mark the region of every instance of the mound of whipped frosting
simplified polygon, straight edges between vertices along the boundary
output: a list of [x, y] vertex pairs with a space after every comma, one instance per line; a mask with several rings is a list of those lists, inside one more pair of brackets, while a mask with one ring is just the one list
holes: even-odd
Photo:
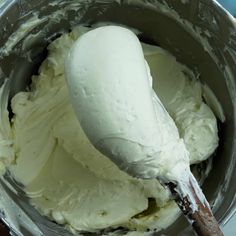
[[[154, 230], [160, 230], [171, 224], [176, 218], [179, 212], [178, 208], [172, 200], [168, 190], [161, 186], [158, 180], [143, 180], [131, 177], [121, 170], [105, 156], [95, 149], [84, 133], [75, 114], [70, 101], [64, 74], [64, 67], [65, 59], [74, 42], [90, 28], [80, 26], [73, 29], [70, 33], [62, 35], [48, 46], [48, 56], [40, 67], [38, 75], [32, 77], [32, 83], [28, 91], [16, 94], [11, 101], [11, 106], [14, 116], [7, 129], [9, 134], [5, 141], [2, 133], [0, 145], [5, 146], [5, 156], [14, 157], [9, 169], [15, 179], [25, 186], [24, 190], [30, 198], [32, 204], [44, 215], [67, 227], [73, 232], [77, 230], [94, 232], [109, 227], [113, 228], [122, 227], [137, 231]], [[184, 140], [186, 147], [189, 152], [191, 164], [198, 163], [208, 158], [214, 152], [218, 145], [218, 138], [217, 121], [211, 109], [203, 102], [201, 85], [192, 72], [186, 67], [178, 62], [170, 53], [156, 46], [142, 44], [146, 61], [148, 62], [153, 80], [154, 88], [165, 107], [175, 122], [181, 138]], [[6, 132], [2, 128], [1, 133]]]

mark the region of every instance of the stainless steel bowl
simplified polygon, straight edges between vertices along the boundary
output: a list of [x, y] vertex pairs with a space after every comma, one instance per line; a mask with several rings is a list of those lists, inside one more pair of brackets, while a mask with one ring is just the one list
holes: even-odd
[[[46, 47], [50, 41], [79, 23], [90, 25], [100, 22], [112, 22], [129, 26], [138, 29], [140, 33], [140, 39], [146, 42], [157, 44], [166, 49], [176, 56], [179, 61], [184, 63], [195, 72], [200, 72], [200, 79], [211, 88], [222, 105], [226, 118], [226, 122], [220, 125], [220, 144], [213, 161], [213, 168], [203, 186], [204, 191], [213, 208], [216, 217], [222, 226], [229, 220], [236, 208], [236, 162], [236, 138], [235, 133], [236, 89], [236, 24], [228, 13], [223, 10], [215, 1], [207, 0], [183, 0], [179, 1], [165, 0], [96, 0], [69, 0], [65, 1], [61, 0], [48, 1], [44, 0], [5, 0], [0, 0], [0, 80], [2, 84], [5, 78], [10, 78], [10, 93], [11, 97], [17, 92], [25, 89], [30, 80], [31, 75], [37, 72], [38, 67], [46, 55]], [[10, 228], [13, 235], [53, 235], [72, 235], [66, 229], [41, 216], [33, 207], [28, 204], [28, 199], [21, 190], [16, 188], [9, 174], [7, 172], [0, 182], [0, 214], [2, 219]], [[169, 235], [192, 235], [190, 229], [186, 229], [186, 221], [182, 218], [161, 233]], [[30, 22], [30, 26], [26, 27], [25, 22]]]

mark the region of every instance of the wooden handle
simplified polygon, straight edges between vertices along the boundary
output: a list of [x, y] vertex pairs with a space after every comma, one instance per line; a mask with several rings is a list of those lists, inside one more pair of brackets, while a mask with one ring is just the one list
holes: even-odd
[[[183, 197], [183, 191], [181, 194], [181, 188], [178, 188], [177, 184], [169, 183], [167, 185], [175, 199], [175, 200], [179, 207], [182, 211], [198, 236], [224, 236], [210, 208], [208, 203], [199, 186], [194, 176], [191, 173], [189, 180], [185, 186], [185, 190], [189, 191], [190, 195]], [[192, 206], [197, 205], [197, 211], [193, 210]]]
[[3, 236], [10, 236], [10, 233], [8, 228], [6, 224], [1, 220], [0, 221], [0, 235]]

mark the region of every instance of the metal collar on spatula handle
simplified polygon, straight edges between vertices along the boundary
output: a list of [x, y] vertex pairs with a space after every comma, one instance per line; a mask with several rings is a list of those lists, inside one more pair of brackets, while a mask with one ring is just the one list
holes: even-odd
[[192, 225], [193, 229], [198, 236], [224, 236], [220, 228], [218, 223], [215, 218], [205, 197], [194, 176], [190, 173], [188, 181], [185, 183], [168, 183], [167, 185], [175, 199], [176, 202], [191, 225]]

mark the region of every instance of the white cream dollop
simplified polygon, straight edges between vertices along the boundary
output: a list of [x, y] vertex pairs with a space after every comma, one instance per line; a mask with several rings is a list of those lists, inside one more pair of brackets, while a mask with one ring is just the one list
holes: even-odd
[[153, 86], [168, 112], [174, 120], [178, 128], [180, 136], [184, 140], [186, 147], [190, 154], [190, 163], [195, 164], [207, 159], [215, 150], [218, 145], [218, 136], [217, 121], [214, 114], [211, 109], [217, 110], [215, 112], [221, 114], [220, 118], [224, 117], [222, 109], [219, 103], [213, 95], [210, 96], [214, 98], [214, 104], [219, 104], [210, 108], [205, 102], [204, 104], [202, 97], [207, 93], [203, 93], [202, 88], [207, 88], [201, 86], [199, 80], [194, 79], [193, 73], [185, 66], [177, 62], [175, 58], [167, 52], [155, 46], [151, 46], [143, 43], [143, 48], [145, 53], [145, 57], [150, 67], [154, 82]]
[[[0, 146], [2, 151], [0, 157], [1, 164], [7, 165], [11, 162], [10, 170], [15, 179], [25, 185], [24, 189], [30, 198], [31, 203], [44, 215], [67, 227], [72, 231], [78, 230], [94, 232], [107, 227], [115, 228], [121, 226], [134, 230], [134, 236], [139, 230], [142, 236], [147, 228], [159, 230], [166, 227], [174, 221], [178, 209], [170, 198], [168, 191], [156, 180], [144, 180], [133, 178], [118, 169], [116, 165], [94, 148], [85, 135], [76, 117], [71, 105], [64, 75], [64, 62], [69, 50], [77, 39], [91, 29], [80, 26], [74, 28], [71, 33], [62, 35], [48, 46], [48, 55], [39, 69], [39, 75], [33, 76], [31, 86], [29, 90], [15, 95], [11, 102], [11, 106], [14, 116], [10, 124], [8, 120], [6, 86], [2, 87], [0, 91], [2, 105], [0, 110], [3, 117], [0, 121], [1, 126], [0, 133]], [[158, 47], [153, 47], [149, 50], [147, 45], [143, 45], [145, 58], [150, 66], [155, 91], [174, 120], [180, 133], [185, 127], [176, 121], [181, 113], [177, 112], [180, 107], [168, 105], [169, 97], [177, 98], [182, 101], [174, 104], [179, 104], [183, 107], [188, 104], [189, 99], [198, 106], [188, 107], [192, 111], [183, 113], [189, 120], [198, 118], [202, 120], [204, 131], [207, 135], [204, 139], [204, 144], [197, 140], [204, 138], [190, 125], [188, 126], [197, 141], [186, 142], [186, 147], [190, 153], [190, 161], [195, 153], [191, 151], [191, 145], [196, 145], [196, 150], [202, 150], [206, 146], [214, 146], [218, 139], [217, 132], [216, 120], [209, 108], [205, 110], [211, 119], [202, 119], [202, 113], [198, 113], [199, 104], [204, 104], [201, 98], [201, 86], [189, 86], [193, 84], [200, 84], [186, 67], [176, 61], [174, 57], [166, 51]], [[176, 81], [185, 81], [178, 87]], [[205, 151], [207, 158], [212, 153]], [[189, 90], [188, 97], [184, 94]], [[195, 158], [201, 158], [198, 153]]]
[[178, 131], [173, 121], [152, 89], [151, 81], [152, 81], [148, 65], [145, 61], [141, 45], [136, 35], [131, 31], [125, 28], [118, 26], [104, 26], [90, 31], [79, 38], [73, 46], [66, 61], [65, 72], [71, 95], [71, 100], [82, 127], [90, 140], [96, 148], [109, 157], [113, 161], [123, 170], [136, 177], [147, 178], [161, 177], [169, 180], [179, 178], [189, 167], [189, 160], [188, 153], [183, 142], [179, 137]]

